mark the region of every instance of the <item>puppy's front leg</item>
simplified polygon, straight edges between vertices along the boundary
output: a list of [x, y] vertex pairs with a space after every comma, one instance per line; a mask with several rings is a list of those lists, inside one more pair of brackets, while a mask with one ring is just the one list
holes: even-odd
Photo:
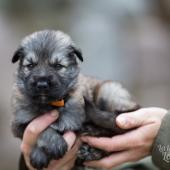
[[49, 127], [44, 131], [42, 133], [38, 139], [36, 144], [32, 150], [31, 154], [30, 155], [30, 162], [33, 167], [37, 169], [41, 169], [46, 168], [51, 160], [55, 159], [59, 159], [63, 157], [66, 152], [68, 147], [66, 142], [62, 136], [62, 135], [57, 132], [53, 129]]
[[11, 123], [12, 133], [13, 131], [14, 136], [18, 137], [22, 139], [24, 131], [28, 124], [36, 117], [35, 114], [33, 114], [30, 112], [24, 109], [19, 109], [21, 110], [16, 111], [15, 116]]
[[81, 128], [83, 123], [85, 122], [86, 116], [85, 112], [84, 107], [77, 99], [73, 98], [72, 98], [68, 100], [64, 107], [59, 109], [60, 116], [59, 116], [58, 120], [51, 125], [52, 128], [61, 133], [62, 133], [69, 130], [75, 131], [79, 131]]

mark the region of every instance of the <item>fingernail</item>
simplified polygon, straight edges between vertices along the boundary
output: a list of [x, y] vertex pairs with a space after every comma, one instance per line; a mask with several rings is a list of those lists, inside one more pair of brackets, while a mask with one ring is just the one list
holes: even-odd
[[52, 112], [50, 113], [52, 117], [58, 117], [58, 112], [56, 110], [52, 110], [54, 111], [50, 111]]

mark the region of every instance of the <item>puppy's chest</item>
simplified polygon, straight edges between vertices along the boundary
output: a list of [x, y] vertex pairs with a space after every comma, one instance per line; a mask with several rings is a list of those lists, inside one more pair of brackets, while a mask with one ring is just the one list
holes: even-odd
[[66, 130], [80, 130], [83, 124], [84, 123], [88, 121], [88, 118], [85, 112], [85, 107], [84, 98], [86, 98], [92, 102], [94, 102], [94, 93], [98, 84], [100, 83], [99, 81], [90, 77], [88, 77], [81, 75], [77, 84], [77, 88], [75, 90], [68, 94], [66, 98], [64, 98], [64, 106], [62, 107], [53, 106], [49, 104], [45, 106], [39, 106], [39, 108], [37, 112], [42, 113], [50, 112], [51, 111], [55, 109], [56, 110], [59, 112], [59, 117], [53, 124], [52, 128], [58, 131], [62, 132]]

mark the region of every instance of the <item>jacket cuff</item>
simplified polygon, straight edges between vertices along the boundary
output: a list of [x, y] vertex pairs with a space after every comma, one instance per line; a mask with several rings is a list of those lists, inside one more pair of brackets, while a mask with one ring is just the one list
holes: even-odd
[[153, 145], [152, 152], [152, 160], [154, 164], [163, 170], [170, 170], [170, 112], [168, 113], [167, 113], [163, 119], [160, 129]]

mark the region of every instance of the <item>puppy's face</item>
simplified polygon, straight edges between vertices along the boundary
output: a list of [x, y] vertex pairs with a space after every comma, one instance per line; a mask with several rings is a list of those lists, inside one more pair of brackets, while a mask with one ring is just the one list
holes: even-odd
[[63, 98], [69, 91], [73, 89], [76, 83], [79, 72], [79, 68], [78, 64], [77, 59], [83, 60], [81, 53], [75, 46], [69, 36], [59, 31], [50, 31], [46, 30], [44, 31], [40, 31], [32, 34], [23, 39], [19, 48], [15, 53], [12, 59], [13, 64], [20, 59], [20, 62], [18, 70], [17, 79], [17, 84], [21, 92], [28, 96], [34, 101], [42, 103], [46, 103], [54, 100], [58, 100]]

